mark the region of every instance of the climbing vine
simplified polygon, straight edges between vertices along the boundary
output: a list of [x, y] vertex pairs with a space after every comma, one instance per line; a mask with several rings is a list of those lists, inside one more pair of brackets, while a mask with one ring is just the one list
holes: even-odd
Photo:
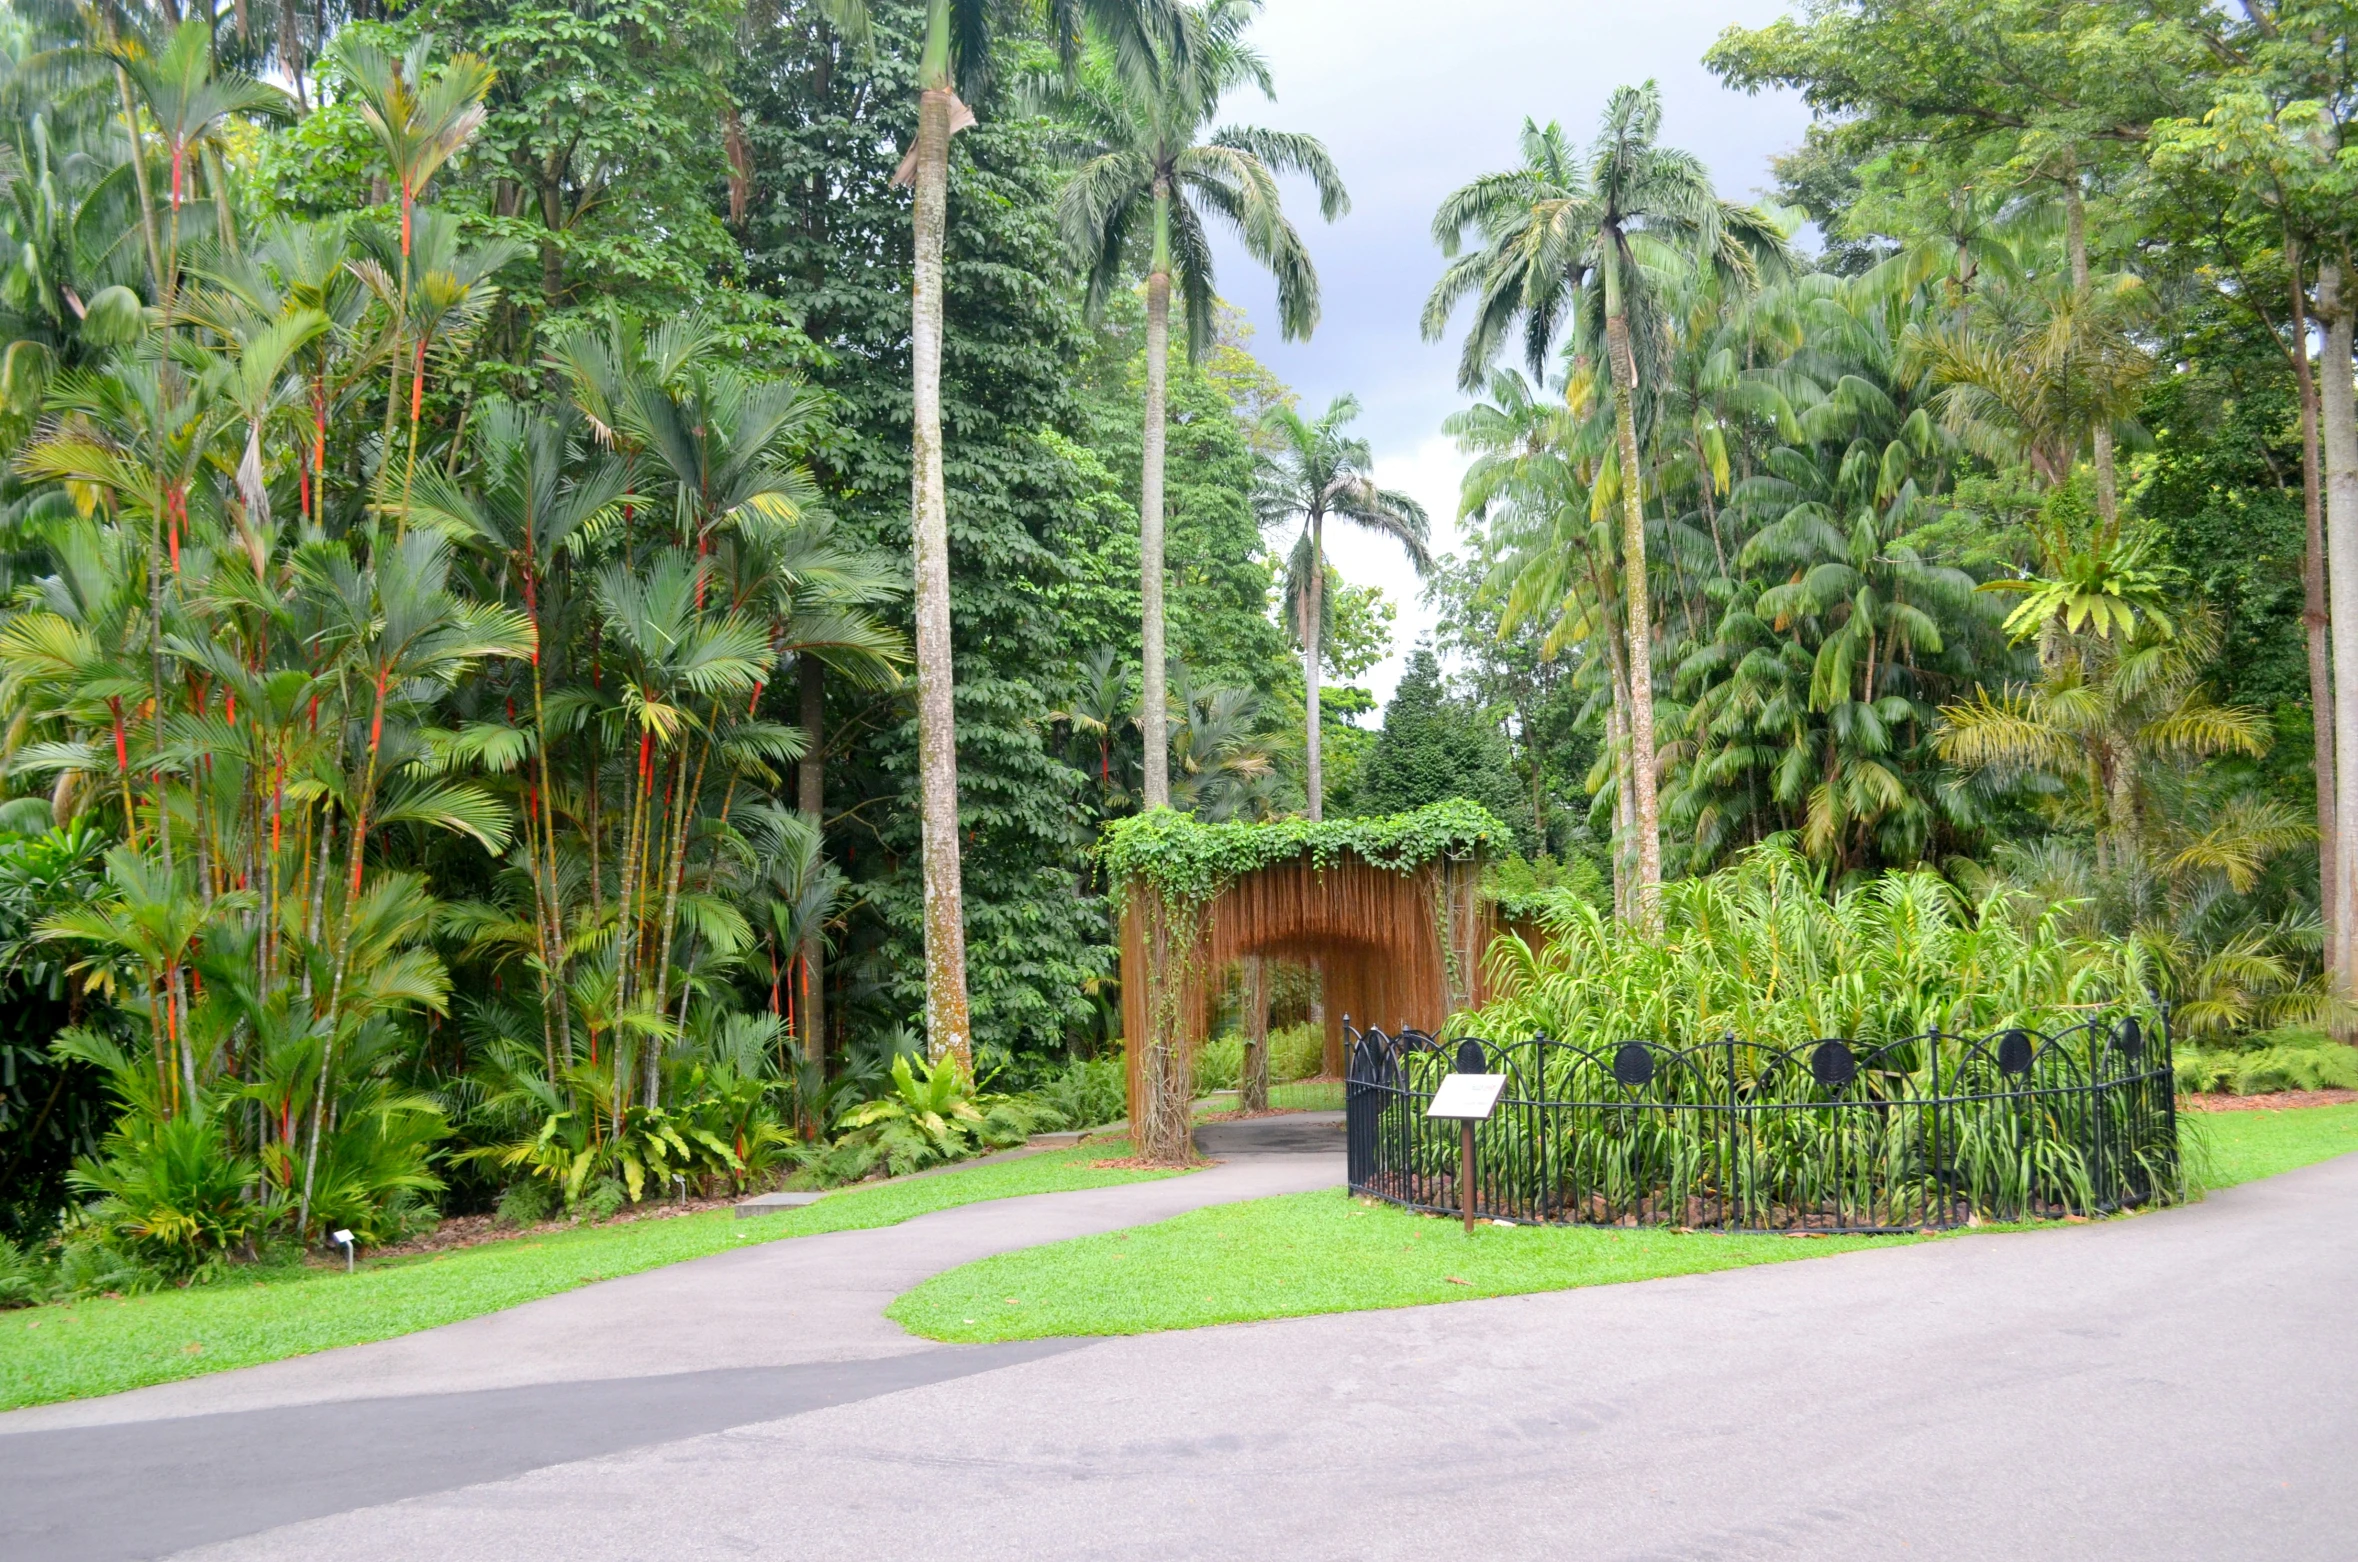
[[1171, 911], [1208, 903], [1231, 882], [1261, 868], [1307, 856], [1322, 870], [1349, 853], [1374, 867], [1405, 874], [1436, 860], [1462, 860], [1511, 846], [1511, 830], [1482, 806], [1459, 798], [1389, 816], [1321, 821], [1292, 818], [1263, 823], [1235, 822], [1207, 824], [1167, 808], [1114, 822], [1106, 829], [1098, 849], [1100, 860], [1115, 884], [1151, 884]]

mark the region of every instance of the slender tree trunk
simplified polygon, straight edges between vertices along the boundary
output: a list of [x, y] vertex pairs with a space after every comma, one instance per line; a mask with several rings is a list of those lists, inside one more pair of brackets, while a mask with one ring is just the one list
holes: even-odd
[[[2085, 211], [2076, 165], [2064, 183], [2067, 244], [2075, 294], [2084, 304], [2090, 288], [2090, 270], [2085, 233]], [[2116, 524], [2118, 504], [2113, 432], [2109, 425], [2101, 422], [2090, 432], [2099, 517], [2108, 531]]]
[[115, 74], [140, 212], [143, 247], [150, 267], [154, 296], [159, 306], [166, 300], [164, 266], [152, 191], [149, 184], [137, 111], [127, 73], [118, 64]]
[[1630, 830], [1631, 798], [1622, 703], [1617, 699], [1607, 710], [1607, 737], [1611, 782], [1614, 788], [1610, 857], [1613, 879], [1613, 907], [1616, 921], [1627, 922], [1631, 914]]
[[1268, 1110], [1269, 1101], [1267, 968], [1265, 956], [1250, 956], [1244, 963], [1243, 995], [1245, 1043], [1239, 1081], [1238, 1110], [1252, 1112]]
[[1321, 516], [1313, 515], [1310, 522], [1311, 550], [1310, 565], [1301, 600], [1306, 709], [1306, 768], [1307, 818], [1317, 823], [1323, 819], [1323, 786], [1320, 687], [1324, 576]]
[[2340, 907], [2335, 864], [2339, 857], [2335, 779], [2333, 683], [2331, 669], [2330, 618], [2327, 608], [2326, 567], [2317, 383], [2310, 364], [2311, 343], [2299, 240], [2288, 235], [2286, 253], [2291, 279], [2294, 364], [2301, 411], [2304, 504], [2306, 531], [2303, 574], [2305, 634], [2312, 708], [2314, 786], [2316, 798], [2321, 905], [2326, 932], [2325, 955], [2329, 990], [2338, 985], [2341, 958]]
[[1651, 627], [1644, 531], [1643, 482], [1634, 417], [1635, 364], [1625, 316], [1612, 313], [1605, 322], [1619, 394], [1617, 418], [1622, 471], [1623, 522], [1622, 535], [1624, 597], [1627, 610], [1630, 760], [1627, 768], [1632, 781], [1636, 843], [1635, 921], [1651, 926], [1657, 909], [1661, 876], [1656, 773], [1656, 750], [1651, 669]]
[[[817, 659], [806, 652], [798, 658], [800, 717], [806, 748], [798, 768], [798, 809], [816, 831], [824, 826], [823, 669]], [[803, 988], [798, 1035], [805, 1059], [819, 1066], [823, 1078], [826, 1053], [824, 931], [815, 927], [808, 929], [802, 947]]]
[[[2353, 400], [2353, 302], [2344, 296], [2342, 266], [2330, 260], [2319, 267], [2318, 313], [2326, 328], [2319, 382], [2334, 685], [2336, 818], [2358, 818], [2358, 409]], [[2334, 863], [2336, 906], [2358, 908], [2358, 883], [2354, 883], [2352, 855], [2345, 839]], [[2345, 917], [2339, 929], [2336, 967], [2347, 981], [2353, 969], [2349, 932], [2358, 917]]]
[[915, 172], [915, 272], [912, 338], [913, 396], [913, 520], [920, 791], [927, 985], [926, 1016], [930, 1053], [937, 1060], [948, 1056], [971, 1071], [971, 1039], [963, 923], [948, 558], [939, 383], [942, 346], [947, 165], [953, 96], [945, 82], [928, 86], [921, 96]]
[[1171, 276], [1166, 262], [1169, 195], [1159, 185], [1156, 194], [1156, 266], [1146, 281], [1146, 364], [1141, 501], [1142, 689], [1141, 727], [1144, 759], [1143, 803], [1147, 809], [1170, 806], [1164, 602], [1164, 474]]

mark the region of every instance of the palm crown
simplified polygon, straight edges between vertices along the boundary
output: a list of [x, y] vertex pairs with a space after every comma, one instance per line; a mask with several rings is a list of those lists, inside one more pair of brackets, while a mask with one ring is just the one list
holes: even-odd
[[1317, 278], [1301, 236], [1283, 210], [1276, 177], [1294, 172], [1309, 177], [1318, 191], [1321, 215], [1331, 222], [1348, 211], [1348, 198], [1327, 149], [1313, 136], [1252, 127], [1205, 128], [1227, 91], [1250, 83], [1273, 97], [1266, 62], [1242, 40], [1260, 0], [1212, 0], [1202, 10], [1185, 13], [1189, 46], [1185, 53], [1143, 59], [1111, 49], [1094, 51], [1083, 64], [1077, 84], [1056, 99], [1084, 136], [1085, 159], [1059, 199], [1058, 216], [1065, 241], [1088, 268], [1088, 304], [1093, 316], [1132, 273], [1143, 245], [1146, 270], [1172, 273], [1184, 302], [1191, 352], [1199, 354], [1211, 337], [1216, 284], [1207, 216], [1227, 225], [1276, 280], [1281, 329], [1286, 339], [1306, 339], [1320, 314]]
[[[1766, 213], [1718, 198], [1699, 158], [1656, 143], [1661, 111], [1658, 89], [1650, 83], [1615, 90], [1585, 162], [1576, 153], [1559, 125], [1526, 121], [1520, 137], [1522, 165], [1472, 181], [1442, 202], [1431, 229], [1449, 262], [1428, 300], [1421, 323], [1427, 340], [1438, 340], [1458, 304], [1471, 295], [1477, 303], [1458, 368], [1461, 388], [1476, 390], [1519, 321], [1529, 370], [1543, 377], [1550, 351], [1569, 320], [1580, 324], [1585, 341], [1599, 341], [1606, 316], [1629, 318], [1636, 350], [1644, 353], [1660, 335], [1644, 328], [1657, 307], [1645, 264], [1647, 250], [1657, 247], [1692, 255], [1745, 290], [1765, 277], [1781, 276], [1794, 268], [1782, 231]], [[1467, 248], [1468, 229], [1481, 241]]]

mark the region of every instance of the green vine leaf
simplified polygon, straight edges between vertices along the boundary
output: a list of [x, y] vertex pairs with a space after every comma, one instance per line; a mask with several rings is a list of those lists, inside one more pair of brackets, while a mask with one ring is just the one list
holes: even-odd
[[1456, 798], [1397, 815], [1312, 822], [1298, 817], [1259, 824], [1239, 821], [1209, 824], [1167, 808], [1112, 822], [1103, 833], [1097, 854], [1115, 885], [1151, 884], [1174, 913], [1206, 905], [1234, 880], [1266, 866], [1310, 856], [1314, 866], [1324, 870], [1348, 853], [1375, 867], [1406, 874], [1439, 859], [1463, 860], [1503, 849], [1513, 840], [1509, 828], [1479, 804]]

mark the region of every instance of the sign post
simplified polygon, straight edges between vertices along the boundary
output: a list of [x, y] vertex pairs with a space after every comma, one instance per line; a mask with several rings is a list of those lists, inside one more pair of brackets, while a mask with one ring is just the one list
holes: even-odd
[[1425, 1114], [1428, 1119], [1457, 1120], [1461, 1125], [1460, 1199], [1465, 1231], [1470, 1235], [1473, 1229], [1476, 1188], [1475, 1124], [1491, 1117], [1508, 1077], [1504, 1075], [1454, 1071], [1442, 1079]]

